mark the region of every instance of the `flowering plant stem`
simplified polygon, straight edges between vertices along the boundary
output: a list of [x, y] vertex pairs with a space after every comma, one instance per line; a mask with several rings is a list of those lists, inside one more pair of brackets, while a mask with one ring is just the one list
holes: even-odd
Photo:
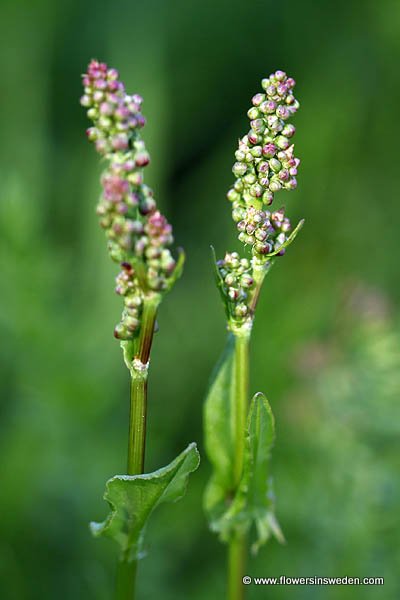
[[198, 468], [199, 456], [195, 444], [191, 444], [169, 464], [151, 473], [144, 474], [146, 434], [147, 386], [150, 353], [154, 334], [157, 311], [164, 296], [172, 287], [181, 274], [184, 260], [183, 250], [175, 260], [169, 248], [173, 242], [172, 227], [158, 209], [152, 191], [144, 182], [143, 169], [151, 160], [139, 132], [146, 122], [141, 112], [141, 96], [127, 94], [116, 70], [92, 59], [83, 78], [84, 92], [81, 102], [93, 124], [88, 131], [88, 136], [108, 164], [102, 176], [103, 193], [97, 206], [100, 223], [106, 234], [110, 257], [120, 265], [120, 272], [116, 279], [116, 293], [123, 298], [124, 306], [121, 319], [115, 328], [114, 335], [120, 341], [125, 362], [131, 377], [127, 469], [126, 474], [114, 476], [107, 481], [104, 497], [110, 507], [110, 513], [103, 523], [93, 522], [89, 525], [94, 536], [108, 536], [119, 544], [121, 550], [117, 568], [116, 600], [134, 600], [137, 560], [144, 557], [144, 532], [149, 516], [160, 503], [177, 501], [184, 495], [190, 473]]
[[228, 332], [228, 343], [212, 377], [205, 405], [205, 447], [214, 469], [204, 495], [204, 505], [212, 531], [218, 533], [221, 541], [228, 544], [228, 600], [244, 600], [243, 578], [246, 563], [248, 542], [254, 555], [272, 535], [280, 542], [285, 541], [274, 512], [274, 498], [270, 466], [270, 458], [275, 436], [275, 422], [268, 400], [261, 392], [249, 399], [249, 348], [251, 331], [260, 294], [265, 277], [276, 260], [283, 256], [303, 225], [303, 220], [293, 229], [284, 207], [273, 211], [269, 209], [277, 192], [296, 189], [299, 159], [295, 157], [293, 139], [296, 127], [287, 122], [300, 106], [293, 94], [295, 80], [279, 70], [262, 80], [263, 91], [252, 97], [252, 106], [247, 113], [250, 120], [250, 131], [240, 139], [232, 171], [236, 179], [226, 196], [232, 203], [232, 217], [238, 232], [238, 237], [252, 257], [241, 257], [238, 252], [227, 252], [222, 260], [214, 260], [214, 275], [225, 309]]
[[115, 600], [134, 600], [135, 594], [135, 589], [137, 566], [137, 561], [135, 560], [131, 562], [124, 560], [119, 560], [117, 570]]
[[233, 402], [232, 411], [234, 422], [235, 455], [234, 468], [234, 475], [236, 487], [239, 484], [243, 468], [244, 446], [245, 442], [244, 437], [248, 409], [249, 387], [249, 352], [250, 332], [246, 329], [234, 333], [235, 355], [235, 371], [234, 376], [235, 380], [236, 398], [232, 397]]
[[142, 317], [142, 327], [138, 342], [138, 352], [130, 367], [131, 377], [130, 407], [128, 449], [127, 470], [127, 475], [133, 475], [144, 473], [144, 463], [146, 431], [147, 387], [149, 359], [154, 331], [155, 322], [159, 300], [158, 295], [144, 301]]
[[144, 473], [145, 440], [146, 438], [146, 423], [147, 401], [147, 372], [142, 373], [138, 372], [131, 377], [130, 404], [129, 429], [127, 470], [127, 475], [134, 475]]
[[247, 536], [242, 535], [234, 538], [230, 541], [228, 548], [228, 600], [243, 600], [244, 596], [244, 590], [242, 581], [243, 573], [245, 573]]
[[[157, 309], [160, 302], [160, 296], [155, 293], [143, 300], [142, 325], [138, 341], [138, 352], [130, 367], [131, 378], [130, 397], [129, 431], [128, 438], [127, 475], [136, 475], [144, 473], [146, 433], [147, 399], [147, 388], [149, 359], [154, 332]], [[134, 592], [137, 569], [137, 560], [130, 561], [124, 557], [118, 561], [116, 588], [116, 600], [133, 600]]]
[[[245, 433], [248, 410], [249, 388], [249, 357], [251, 328], [245, 326], [234, 332], [235, 360], [235, 370], [234, 374], [236, 395], [232, 395], [232, 402], [231, 413], [233, 418], [234, 442], [235, 451], [234, 456], [234, 467], [235, 493], [240, 483], [242, 474], [245, 449]], [[243, 589], [242, 578], [245, 570], [247, 538], [246, 534], [238, 533], [231, 539], [228, 548], [228, 600], [241, 600], [243, 596]]]

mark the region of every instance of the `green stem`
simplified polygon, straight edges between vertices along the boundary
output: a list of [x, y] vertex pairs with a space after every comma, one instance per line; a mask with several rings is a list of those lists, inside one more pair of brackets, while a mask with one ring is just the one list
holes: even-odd
[[235, 396], [234, 400], [235, 404], [232, 408], [234, 423], [235, 454], [234, 461], [234, 476], [236, 488], [239, 485], [242, 473], [245, 444], [245, 433], [247, 417], [249, 393], [249, 354], [250, 330], [234, 332], [235, 346], [235, 371], [234, 375], [235, 379]]
[[[242, 474], [245, 448], [245, 433], [248, 409], [249, 387], [249, 348], [251, 328], [247, 327], [233, 332], [235, 343], [235, 395], [232, 409], [235, 445], [234, 466], [235, 489], [239, 486]], [[230, 542], [228, 552], [228, 600], [242, 600], [244, 596], [244, 589], [242, 578], [244, 574], [246, 557], [246, 536], [237, 534], [235, 538]]]
[[129, 430], [128, 446], [127, 469], [127, 474], [131, 475], [144, 473], [145, 442], [146, 436], [147, 395], [147, 367], [144, 367], [142, 371], [132, 369], [130, 399]]
[[235, 538], [229, 543], [228, 554], [228, 600], [243, 600], [244, 596], [244, 586], [242, 582], [242, 578], [244, 573], [245, 567], [246, 541], [244, 538]]
[[158, 293], [153, 293], [145, 297], [142, 310], [140, 332], [135, 354], [135, 358], [139, 359], [145, 366], [149, 360], [154, 331], [156, 316], [158, 307], [161, 301], [161, 297]]
[[264, 265], [253, 269], [253, 276], [255, 285], [250, 304], [250, 312], [253, 318], [259, 298], [264, 280], [265, 277], [271, 268], [274, 261], [270, 260]]
[[[128, 443], [127, 470], [128, 475], [142, 474], [144, 469], [146, 430], [148, 364], [153, 337], [157, 310], [160, 300], [159, 294], [155, 294], [144, 299], [140, 332], [136, 347], [135, 355], [130, 366], [131, 379], [129, 425]], [[117, 570], [115, 600], [134, 600], [137, 565], [137, 560], [129, 560], [129, 557], [123, 557], [118, 561]]]
[[160, 296], [157, 294], [153, 294], [145, 298], [142, 311], [140, 332], [137, 344], [135, 355], [130, 368], [131, 376], [130, 407], [129, 426], [128, 449], [127, 471], [128, 475], [142, 474], [144, 470], [145, 444], [146, 434], [147, 390], [148, 365], [153, 338], [156, 318], [158, 306], [160, 302]]
[[123, 560], [119, 560], [117, 567], [115, 600], [130, 600], [134, 598], [137, 566], [137, 561], [130, 562]]

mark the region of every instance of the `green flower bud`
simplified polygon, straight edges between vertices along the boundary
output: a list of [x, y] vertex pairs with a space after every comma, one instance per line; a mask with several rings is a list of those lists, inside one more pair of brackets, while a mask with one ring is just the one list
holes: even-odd
[[278, 191], [282, 188], [282, 185], [280, 181], [274, 178], [272, 178], [270, 182], [270, 190], [274, 193]]
[[241, 162], [236, 162], [234, 165], [232, 170], [234, 174], [236, 177], [240, 177], [244, 175], [245, 174], [247, 170], [247, 166], [245, 163]]
[[242, 162], [245, 158], [246, 154], [247, 153], [240, 149], [235, 152], [235, 156], [237, 160], [237, 161]]
[[249, 118], [249, 119], [253, 120], [258, 118], [260, 114], [259, 110], [255, 107], [253, 107], [248, 110], [247, 115]]
[[257, 179], [255, 174], [254, 173], [248, 173], [243, 179], [244, 182], [250, 185], [256, 182]]
[[253, 131], [257, 134], [263, 133], [265, 129], [265, 124], [263, 119], [258, 118], [253, 120], [250, 123], [250, 125]]
[[228, 200], [229, 200], [232, 202], [239, 200], [240, 196], [237, 191], [233, 188], [232, 188], [228, 191], [227, 196]]
[[262, 199], [264, 204], [268, 205], [272, 204], [274, 197], [273, 192], [269, 190], [268, 190], [264, 192]]
[[262, 147], [260, 146], [255, 146], [251, 149], [250, 153], [253, 157], [258, 158], [260, 158], [262, 155]]
[[282, 166], [281, 162], [277, 159], [275, 158], [271, 158], [269, 162], [270, 167], [275, 173], [279, 172], [282, 167]]
[[244, 273], [240, 278], [240, 282], [243, 287], [245, 288], [249, 288], [253, 286], [254, 281], [251, 275], [247, 273]]
[[235, 181], [234, 188], [237, 192], [239, 192], [243, 191], [244, 187], [244, 182], [240, 179], [239, 179]]
[[284, 136], [278, 136], [276, 139], [276, 143], [278, 147], [284, 150], [285, 150], [289, 147], [290, 143], [288, 138]]
[[131, 332], [133, 332], [137, 330], [140, 324], [139, 320], [133, 317], [129, 316], [127, 316], [124, 320], [124, 324], [127, 329]]
[[238, 206], [237, 206], [233, 208], [232, 213], [232, 217], [235, 222], [238, 222], [242, 220], [245, 216], [246, 212], [242, 207]]
[[128, 340], [132, 338], [132, 335], [122, 323], [120, 323], [115, 327], [114, 331], [114, 335], [117, 339], [122, 340]]
[[237, 317], [244, 317], [247, 315], [248, 311], [248, 307], [244, 304], [239, 304], [235, 307], [234, 312]]
[[260, 184], [256, 183], [250, 187], [250, 194], [255, 197], [258, 198], [260, 198], [263, 194], [263, 188]]

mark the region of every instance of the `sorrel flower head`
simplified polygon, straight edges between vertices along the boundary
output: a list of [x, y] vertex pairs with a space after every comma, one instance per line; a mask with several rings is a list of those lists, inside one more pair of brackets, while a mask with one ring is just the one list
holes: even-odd
[[105, 154], [110, 151], [127, 150], [129, 146], [129, 138], [134, 130], [141, 127], [146, 123], [140, 112], [142, 98], [136, 94], [131, 96], [125, 93], [124, 84], [118, 80], [118, 71], [114, 69], [109, 69], [105, 63], [100, 63], [96, 60], [92, 60], [88, 67], [87, 73], [83, 76], [84, 94], [81, 98], [81, 104], [88, 109], [88, 117], [93, 121], [94, 126], [88, 129], [87, 133], [90, 140], [95, 142], [96, 148], [100, 154]]
[[234, 203], [234, 211], [237, 206], [251, 205], [260, 208], [264, 205], [270, 205], [273, 201], [275, 193], [282, 189], [293, 190], [297, 185], [297, 168], [300, 162], [294, 155], [294, 149], [292, 138], [295, 132], [295, 127], [286, 121], [299, 109], [299, 104], [292, 93], [296, 82], [282, 71], [277, 71], [262, 81], [263, 93], [256, 94], [251, 101], [253, 105], [247, 113], [250, 120], [250, 131], [239, 142], [239, 147], [235, 154], [236, 160], [232, 170], [237, 179], [234, 185], [228, 192], [228, 199]]
[[101, 227], [105, 230], [111, 259], [121, 264], [122, 269], [117, 278], [116, 292], [124, 297], [124, 309], [122, 320], [115, 330], [116, 337], [125, 340], [133, 339], [140, 327], [141, 308], [145, 294], [161, 293], [169, 289], [179, 275], [181, 264], [177, 264], [169, 249], [173, 242], [172, 228], [157, 209], [152, 190], [144, 183], [143, 170], [151, 160], [139, 132], [146, 122], [141, 113], [142, 98], [136, 94], [132, 95], [127, 94], [116, 70], [93, 59], [83, 77], [84, 93], [80, 103], [87, 108], [87, 114], [94, 124], [87, 131], [89, 140], [94, 142], [96, 150], [107, 159], [108, 165], [101, 178], [103, 193], [96, 208]]
[[[274, 211], [268, 210], [276, 193], [282, 190], [294, 190], [297, 185], [297, 173], [300, 160], [295, 157], [293, 139], [295, 128], [288, 120], [295, 114], [299, 107], [299, 103], [292, 94], [296, 81], [279, 70], [262, 80], [263, 92], [257, 93], [252, 100], [253, 105], [247, 113], [250, 120], [250, 131], [239, 140], [239, 145], [235, 154], [236, 160], [232, 170], [237, 179], [226, 196], [232, 203], [232, 217], [237, 227], [239, 240], [251, 250], [251, 260], [241, 259], [237, 253], [227, 253], [224, 259], [216, 263], [217, 282], [222, 295], [230, 326], [235, 328], [246, 323], [251, 325], [258, 296], [262, 282], [275, 257], [284, 255], [287, 247], [292, 243], [302, 225], [302, 220], [293, 231], [283, 207]], [[245, 281], [253, 282], [247, 286], [242, 284], [241, 271], [244, 267]]]

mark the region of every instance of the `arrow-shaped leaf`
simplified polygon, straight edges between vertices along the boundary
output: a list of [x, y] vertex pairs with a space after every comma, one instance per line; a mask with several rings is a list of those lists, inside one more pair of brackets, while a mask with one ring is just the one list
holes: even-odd
[[143, 556], [143, 537], [146, 524], [150, 515], [157, 506], [164, 502], [175, 502], [183, 496], [186, 490], [189, 474], [197, 469], [200, 459], [196, 446], [193, 442], [177, 457], [168, 465], [152, 473], [132, 476], [124, 475], [117, 475], [107, 481], [104, 499], [110, 504], [111, 512], [103, 523], [91, 522], [90, 527], [94, 536], [104, 535], [113, 539], [120, 545], [123, 559], [129, 561], [136, 560]]

